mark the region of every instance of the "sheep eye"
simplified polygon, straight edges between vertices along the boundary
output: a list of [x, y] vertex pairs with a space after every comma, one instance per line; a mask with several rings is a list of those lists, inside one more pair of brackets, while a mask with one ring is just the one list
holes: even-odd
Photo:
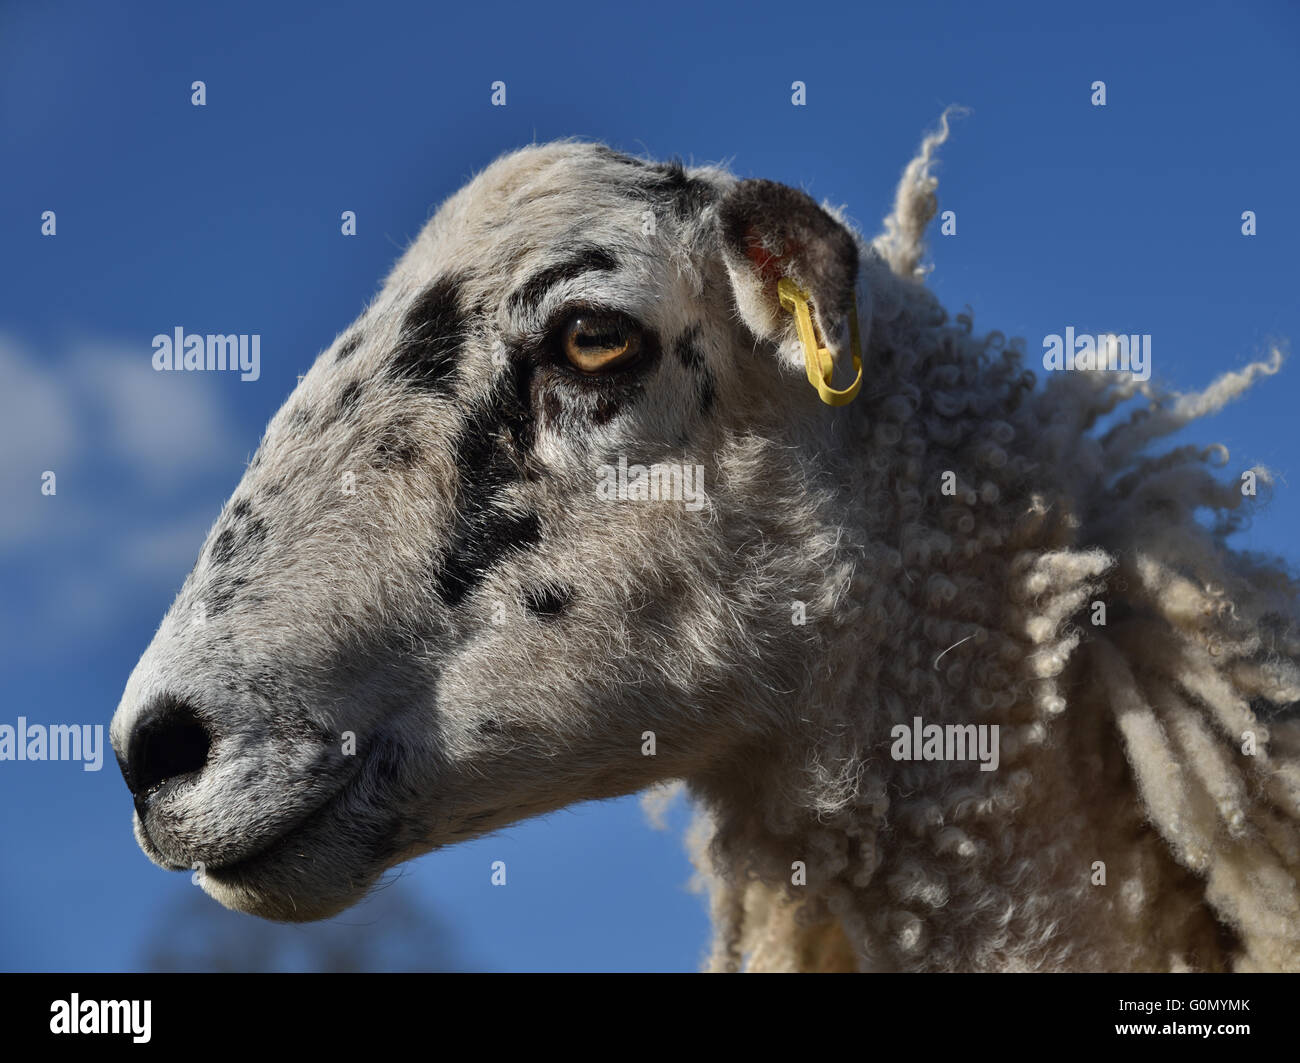
[[575, 316], [567, 323], [560, 337], [563, 354], [571, 365], [585, 373], [601, 373], [624, 367], [636, 360], [642, 349], [642, 333], [638, 326], [623, 315], [584, 311]]

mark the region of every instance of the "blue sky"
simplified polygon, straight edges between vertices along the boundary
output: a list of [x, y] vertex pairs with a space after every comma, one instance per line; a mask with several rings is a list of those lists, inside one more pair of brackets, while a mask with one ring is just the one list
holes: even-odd
[[[0, 7], [0, 640], [4, 722], [108, 723], [124, 685], [269, 419], [316, 356], [354, 318], [437, 204], [500, 153], [527, 143], [578, 134], [636, 153], [729, 164], [738, 174], [778, 179], [840, 205], [870, 234], [887, 210], [899, 172], [946, 104], [969, 106], [941, 155], [940, 207], [958, 212], [958, 234], [932, 238], [933, 284], [951, 310], [973, 307], [976, 327], [1027, 337], [1029, 351], [1062, 329], [1151, 333], [1155, 376], [1188, 390], [1300, 336], [1296, 265], [1300, 16], [1292, 3], [981, 5], [967, 3], [803, 4], [686, 5], [136, 4], [43, 2]], [[704, 901], [689, 891], [680, 806], [658, 832], [632, 799], [579, 807], [407, 865], [394, 887], [448, 940], [447, 963], [480, 969], [695, 969], [708, 942]], [[195, 887], [150, 865], [130, 837], [130, 799], [111, 759], [99, 773], [74, 764], [0, 763], [0, 970], [140, 969], [160, 935], [263, 933], [287, 943], [275, 963], [311, 965], [293, 951], [326, 935], [374, 935], [384, 904], [344, 914], [337, 928], [278, 928], [194, 906]], [[1262, 461], [1279, 475], [1276, 497], [1240, 543], [1295, 557], [1298, 367], [1292, 364], [1194, 434], [1229, 446], [1234, 468]], [[175, 328], [262, 335], [259, 381], [152, 372], [150, 338]], [[507, 888], [490, 886], [490, 863], [501, 858], [511, 870]], [[365, 962], [379, 967], [410, 963], [396, 947]], [[1258, 236], [1241, 236], [1241, 211], [1257, 212]], [[339, 234], [341, 211], [357, 212], [357, 236]], [[1090, 106], [1090, 84], [1107, 82], [1107, 107]], [[489, 106], [494, 80], [507, 82], [507, 107]], [[41, 471], [57, 471], [57, 495], [40, 495]], [[807, 83], [807, 107], [790, 106], [792, 81]], [[190, 106], [190, 84], [206, 82], [207, 107]], [[57, 236], [40, 234], [44, 210], [57, 212]]]

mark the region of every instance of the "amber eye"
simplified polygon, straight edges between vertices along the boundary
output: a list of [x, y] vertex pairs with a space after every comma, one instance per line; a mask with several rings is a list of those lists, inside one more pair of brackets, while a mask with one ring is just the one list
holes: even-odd
[[581, 371], [589, 373], [600, 373], [623, 367], [634, 361], [640, 353], [642, 344], [641, 330], [634, 322], [620, 314], [584, 311], [573, 317], [564, 328], [560, 338], [561, 347], [568, 362]]

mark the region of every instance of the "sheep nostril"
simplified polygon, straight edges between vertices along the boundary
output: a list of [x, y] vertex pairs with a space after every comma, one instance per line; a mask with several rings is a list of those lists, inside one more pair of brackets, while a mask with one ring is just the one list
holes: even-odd
[[122, 767], [125, 780], [136, 799], [137, 810], [146, 805], [150, 795], [167, 781], [200, 772], [206, 763], [211, 744], [211, 736], [207, 727], [188, 703], [171, 698], [161, 700], [144, 715], [132, 732], [125, 761]]

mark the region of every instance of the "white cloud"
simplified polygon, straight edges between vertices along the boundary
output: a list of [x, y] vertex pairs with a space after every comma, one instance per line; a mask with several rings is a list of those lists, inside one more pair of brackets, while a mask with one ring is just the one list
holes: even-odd
[[[40, 591], [24, 604], [22, 620], [5, 635], [43, 645], [55, 634], [100, 632], [112, 624], [126, 602], [177, 586], [193, 563], [252, 442], [228, 414], [220, 384], [204, 373], [158, 373], [151, 368], [150, 353], [102, 342], [76, 344], [60, 358], [38, 359], [10, 337], [0, 336], [0, 557]], [[57, 473], [57, 494], [51, 498], [41, 494], [41, 475], [46, 469]]]
[[80, 348], [63, 374], [78, 393], [83, 405], [94, 406], [106, 423], [104, 441], [115, 456], [138, 474], [160, 484], [174, 483], [178, 478], [222, 465], [229, 469], [236, 444], [219, 399], [219, 377], [214, 374], [157, 372], [151, 367], [151, 353], [104, 346]]
[[41, 525], [41, 474], [47, 470], [57, 471], [67, 466], [82, 444], [78, 421], [71, 399], [49, 370], [32, 363], [11, 339], [0, 335], [0, 500], [0, 546], [34, 537]]
[[[0, 548], [10, 548], [42, 537], [55, 506], [65, 524], [70, 514], [85, 519], [81, 503], [68, 497], [71, 481], [95, 465], [111, 462], [113, 481], [125, 492], [134, 484], [153, 489], [174, 489], [186, 480], [235, 469], [249, 449], [237, 441], [240, 434], [225, 411], [217, 382], [207, 374], [159, 373], [152, 369], [150, 354], [107, 344], [80, 344], [68, 357], [39, 362], [10, 337], [0, 336], [0, 499]], [[57, 474], [58, 502], [41, 494], [41, 474], [48, 470]]]

